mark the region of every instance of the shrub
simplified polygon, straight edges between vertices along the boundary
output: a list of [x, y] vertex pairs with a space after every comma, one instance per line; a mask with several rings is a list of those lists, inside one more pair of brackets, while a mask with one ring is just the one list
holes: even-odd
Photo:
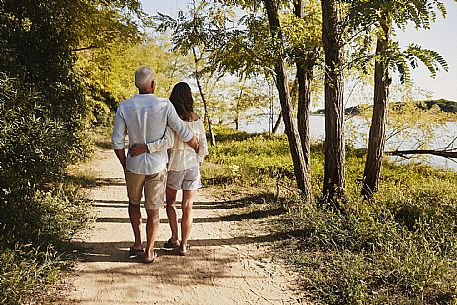
[[85, 200], [79, 195], [76, 187], [64, 183], [63, 171], [69, 163], [86, 155], [87, 142], [81, 131], [81, 123], [76, 115], [72, 120], [64, 121], [72, 116], [67, 113], [64, 118], [55, 116], [56, 112], [45, 107], [44, 97], [33, 89], [32, 85], [21, 85], [19, 81], [7, 78], [4, 74], [0, 74], [0, 151], [0, 218], [0, 303], [9, 304], [21, 304], [23, 299], [29, 297], [30, 293], [55, 280], [62, 263], [59, 258], [65, 251], [65, 243], [85, 222], [87, 218]]

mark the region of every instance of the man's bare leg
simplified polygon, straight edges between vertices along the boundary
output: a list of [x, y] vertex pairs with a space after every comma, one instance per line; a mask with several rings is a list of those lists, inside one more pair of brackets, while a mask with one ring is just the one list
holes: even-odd
[[192, 209], [195, 191], [191, 190], [183, 190], [182, 207], [182, 215], [181, 228], [182, 234], [181, 243], [181, 247], [185, 249], [186, 244], [187, 245], [193, 221], [192, 214]]
[[172, 243], [177, 243], [178, 239], [178, 222], [176, 208], [176, 199], [177, 191], [173, 189], [167, 187], [166, 190], [166, 211], [170, 228], [172, 233], [171, 240]]
[[128, 208], [130, 221], [131, 223], [135, 239], [134, 244], [131, 248], [135, 250], [139, 250], [144, 248], [142, 246], [141, 235], [141, 225], [142, 221], [141, 216], [140, 205], [136, 205], [129, 202], [129, 206]]
[[146, 228], [147, 238], [147, 244], [144, 255], [145, 261], [154, 257], [154, 246], [155, 240], [158, 234], [159, 228], [159, 210], [157, 209], [146, 209], [148, 217], [147, 220]]

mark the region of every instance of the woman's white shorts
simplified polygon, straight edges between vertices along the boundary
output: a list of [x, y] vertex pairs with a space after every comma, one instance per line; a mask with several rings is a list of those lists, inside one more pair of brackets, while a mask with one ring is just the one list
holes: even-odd
[[167, 183], [167, 187], [176, 190], [196, 190], [201, 187], [201, 178], [199, 168], [198, 166], [193, 168], [181, 171], [168, 171]]

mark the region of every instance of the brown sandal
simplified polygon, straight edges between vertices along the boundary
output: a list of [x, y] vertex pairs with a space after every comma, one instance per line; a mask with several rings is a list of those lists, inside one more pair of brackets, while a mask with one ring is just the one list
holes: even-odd
[[136, 249], [132, 247], [130, 247], [128, 253], [130, 257], [139, 255], [140, 254], [144, 252], [144, 249]]
[[180, 245], [179, 241], [173, 242], [172, 243], [171, 237], [166, 243], [165, 242], [163, 247], [167, 249], [174, 249], [179, 247]]

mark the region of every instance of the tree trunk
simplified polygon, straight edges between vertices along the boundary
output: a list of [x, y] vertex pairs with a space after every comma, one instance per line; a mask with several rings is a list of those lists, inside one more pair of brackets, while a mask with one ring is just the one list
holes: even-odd
[[341, 45], [341, 33], [338, 32], [341, 27], [340, 5], [338, 0], [321, 0], [323, 18], [322, 29], [322, 34], [325, 57], [325, 159], [324, 178], [323, 195], [330, 202], [337, 204], [338, 200], [344, 198], [345, 184], [345, 145], [343, 125], [344, 120], [343, 97], [343, 49]]
[[297, 73], [293, 83], [292, 82], [292, 86], [290, 90], [290, 93], [292, 104], [295, 108], [295, 106], [298, 102], [299, 85], [298, 74], [298, 70]]
[[305, 164], [299, 135], [293, 117], [293, 107], [291, 102], [285, 69], [284, 59], [285, 57], [282, 38], [282, 31], [280, 25], [277, 8], [274, 0], [264, 0], [269, 22], [271, 35], [276, 46], [277, 56], [275, 65], [276, 81], [282, 110], [286, 133], [288, 138], [290, 149], [294, 167], [294, 171], [299, 189], [302, 193], [305, 204], [311, 202], [312, 195], [311, 190], [311, 182], [309, 178], [308, 169]]
[[235, 128], [238, 132], [239, 129], [240, 113], [241, 112], [240, 107], [241, 100], [242, 98], [243, 90], [241, 87], [240, 92], [238, 97], [238, 101], [236, 101], [235, 110], [235, 120], [234, 118], [235, 124]]
[[388, 109], [388, 104], [389, 88], [391, 81], [387, 59], [385, 57], [389, 42], [391, 26], [386, 13], [384, 14], [381, 26], [381, 32], [378, 36], [377, 42], [374, 78], [374, 94], [372, 120], [370, 128], [369, 136], [367, 157], [364, 169], [362, 191], [362, 195], [366, 197], [371, 197], [377, 191], [384, 152], [386, 137], [386, 128]]
[[297, 62], [297, 69], [299, 88], [299, 95], [298, 100], [297, 115], [298, 131], [300, 136], [302, 149], [306, 165], [309, 169], [311, 168], [310, 159], [310, 132], [309, 128], [310, 124], [309, 122], [310, 112], [311, 92], [310, 91], [311, 83], [313, 76], [313, 68], [311, 67], [304, 68], [301, 64]]
[[210, 144], [213, 146], [217, 145], [216, 144], [214, 133], [212, 128], [212, 124], [210, 116], [208, 112], [207, 102], [205, 97], [203, 91], [200, 81], [200, 73], [199, 73], [197, 65], [198, 61], [196, 53], [195, 48], [192, 48], [194, 58], [195, 68], [195, 76], [198, 88], [203, 102], [204, 108], [205, 113], [204, 118], [207, 122], [208, 126], [208, 130], [210, 138]]
[[281, 125], [282, 117], [282, 110], [281, 110], [275, 123], [273, 128], [272, 129], [272, 134], [277, 134], [280, 126]]
[[[310, 146], [309, 125], [310, 108], [311, 98], [311, 84], [313, 77], [313, 72], [314, 60], [311, 58], [304, 58], [306, 57], [303, 49], [298, 48], [296, 51], [296, 65], [297, 75], [296, 80], [298, 84], [297, 120], [298, 130], [300, 136], [303, 154], [305, 163], [308, 169], [309, 176], [309, 180], [311, 180]], [[304, 0], [297, 0], [294, 5], [294, 15], [303, 20], [304, 16]]]

